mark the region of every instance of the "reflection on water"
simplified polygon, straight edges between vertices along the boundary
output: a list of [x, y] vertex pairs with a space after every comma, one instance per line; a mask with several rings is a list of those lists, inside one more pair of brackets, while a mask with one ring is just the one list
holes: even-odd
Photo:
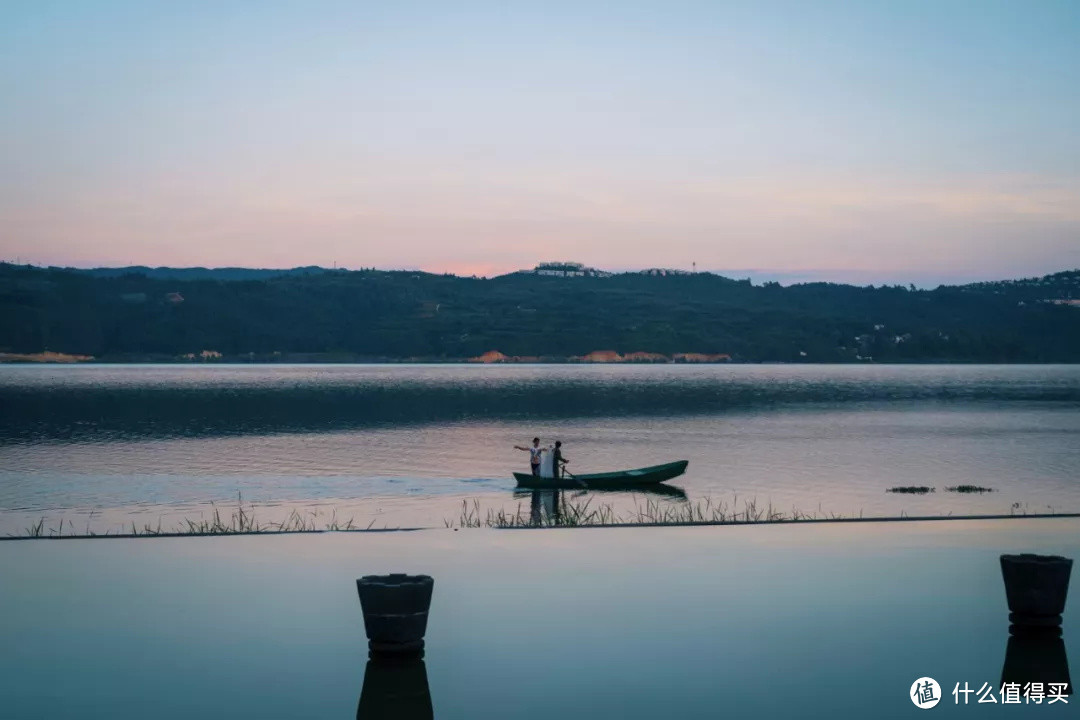
[[422, 652], [419, 657], [403, 658], [391, 658], [371, 655], [366, 667], [362, 689], [356, 713], [357, 720], [430, 720], [433, 716], [433, 708], [425, 664]]
[[[622, 501], [640, 494], [647, 502], [649, 495], [677, 502], [687, 500], [686, 492], [679, 488], [658, 485], [643, 487], [631, 493], [612, 490], [548, 490], [514, 491], [513, 496], [520, 499], [528, 498], [530, 502], [529, 522], [535, 526], [552, 526], [564, 524], [581, 524], [580, 520], [594, 512], [601, 512], [601, 506], [611, 509], [610, 523], [622, 517], [623, 510], [640, 512], [642, 507], [639, 499], [633, 507]], [[579, 521], [567, 520], [567, 512]]]
[[16, 366], [0, 368], [0, 405], [8, 409], [0, 421], [0, 440], [68, 440], [81, 438], [140, 439], [150, 437], [198, 437], [275, 432], [314, 432], [355, 427], [452, 422], [476, 417], [527, 420], [579, 417], [664, 416], [724, 412], [796, 404], [915, 400], [1080, 401], [1080, 370], [1071, 366], [661, 366], [461, 367], [311, 366], [203, 367], [93, 366], [62, 368]]
[[558, 490], [532, 490], [531, 495], [531, 508], [530, 519], [532, 524], [536, 526], [545, 525], [561, 525], [560, 504], [562, 492]]
[[[634, 487], [632, 490], [592, 489], [575, 490], [570, 495], [574, 498], [585, 497], [593, 497], [600, 501], [612, 499], [630, 494], [659, 497], [681, 500], [687, 499], [687, 494], [684, 489], [664, 483], [653, 485], [643, 485]], [[513, 490], [513, 497], [521, 499], [531, 497], [535, 491], [519, 490]]]
[[1019, 684], [1022, 689], [1030, 683], [1041, 683], [1048, 692], [1051, 684], [1068, 686], [1065, 694], [1072, 694], [1072, 687], [1068, 664], [1066, 647], [1059, 628], [1039, 630], [1027, 630], [1011, 626], [1002, 672], [1001, 681], [1003, 686], [1006, 682]]

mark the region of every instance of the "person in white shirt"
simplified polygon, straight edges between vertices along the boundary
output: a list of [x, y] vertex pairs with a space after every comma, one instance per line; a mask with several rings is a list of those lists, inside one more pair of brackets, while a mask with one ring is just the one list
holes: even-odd
[[541, 448], [539, 438], [534, 438], [531, 447], [517, 446], [513, 446], [518, 450], [530, 452], [530, 467], [532, 475], [538, 477], [540, 476], [541, 459], [541, 455], [545, 448]]

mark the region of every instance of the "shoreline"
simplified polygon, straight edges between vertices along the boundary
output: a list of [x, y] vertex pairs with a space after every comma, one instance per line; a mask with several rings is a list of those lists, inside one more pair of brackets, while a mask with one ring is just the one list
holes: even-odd
[[165, 532], [80, 534], [60, 535], [14, 535], [0, 536], [0, 541], [121, 539], [170, 538], [205, 538], [210, 537], [336, 534], [407, 533], [426, 531], [494, 530], [565, 530], [593, 528], [643, 528], [796, 525], [933, 522], [946, 521], [1080, 519], [1080, 512], [1022, 515], [1006, 514], [924, 516], [900, 516], [742, 520], [679, 521], [675, 522], [622, 522], [570, 525], [524, 525], [485, 527], [423, 527], [274, 530], [259, 530], [226, 532]]
[[887, 360], [855, 360], [847, 362], [829, 361], [759, 361], [743, 360], [711, 361], [625, 361], [567, 359], [532, 359], [525, 361], [480, 362], [466, 358], [438, 359], [412, 358], [391, 359], [335, 358], [320, 360], [295, 360], [291, 359], [271, 360], [251, 360], [245, 359], [205, 361], [186, 361], [173, 358], [163, 359], [29, 360], [0, 357], [0, 366], [89, 366], [93, 367], [112, 366], [134, 366], [221, 367], [254, 366], [466, 366], [488, 367], [493, 366], [578, 366], [604, 365], [621, 366], [716, 366], [735, 365], [864, 366], [925, 366], [929, 365], [1010, 367], [1023, 366], [1078, 366], [1080, 362], [1026, 360], [1014, 362], [994, 362], [940, 358], [895, 361]]

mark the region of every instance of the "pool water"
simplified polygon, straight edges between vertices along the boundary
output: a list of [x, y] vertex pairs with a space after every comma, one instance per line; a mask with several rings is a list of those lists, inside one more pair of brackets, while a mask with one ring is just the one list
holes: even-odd
[[[464, 529], [386, 533], [0, 542], [0, 684], [6, 718], [248, 717], [285, 718], [404, 717], [423, 717], [428, 704], [437, 718], [717, 718], [909, 717], [922, 712], [909, 698], [911, 684], [923, 676], [936, 679], [944, 695], [934, 713], [955, 716], [1066, 717], [1079, 701], [1003, 706], [953, 700], [953, 687], [1000, 686], [1008, 641], [1008, 614], [997, 556], [1006, 551], [1080, 555], [1080, 519], [1018, 519], [847, 525], [515, 530]], [[428, 573], [436, 578], [424, 659], [406, 668], [369, 667], [355, 578], [385, 572]], [[1080, 646], [1080, 612], [1075, 591], [1065, 612], [1063, 651]], [[1061, 671], [1057, 646], [1048, 646], [1043, 656], [1051, 674]], [[399, 715], [387, 715], [386, 694], [400, 697]]]

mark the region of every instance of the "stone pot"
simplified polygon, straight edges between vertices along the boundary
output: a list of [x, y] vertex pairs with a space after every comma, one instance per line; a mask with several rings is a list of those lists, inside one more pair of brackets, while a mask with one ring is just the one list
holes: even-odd
[[366, 633], [371, 651], [378, 654], [412, 654], [422, 651], [433, 587], [433, 578], [426, 575], [391, 574], [383, 576], [364, 576], [356, 581], [363, 612]]
[[1055, 626], [1060, 625], [1065, 607], [1072, 563], [1071, 559], [1058, 556], [1045, 556], [1030, 554], [1001, 555], [1000, 560], [1005, 587], [1011, 622], [1019, 626]]

